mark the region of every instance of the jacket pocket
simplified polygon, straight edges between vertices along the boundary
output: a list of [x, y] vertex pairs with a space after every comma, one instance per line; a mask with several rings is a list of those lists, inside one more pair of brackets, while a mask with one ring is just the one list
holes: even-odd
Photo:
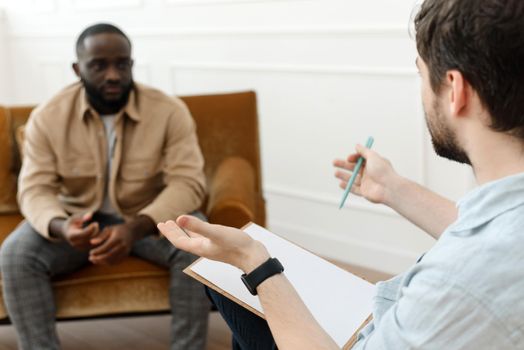
[[146, 181], [151, 178], [156, 176], [161, 173], [160, 165], [157, 165], [157, 162], [143, 161], [135, 161], [131, 162], [122, 163], [119, 172], [119, 177], [124, 181]]
[[92, 193], [94, 196], [97, 177], [97, 170], [95, 162], [93, 161], [82, 159], [77, 159], [73, 160], [60, 162], [58, 168], [58, 172], [61, 179], [62, 186], [60, 191], [62, 196], [69, 197], [85, 197], [88, 193]]
[[152, 202], [165, 187], [161, 167], [158, 162], [139, 161], [137, 162], [127, 162], [121, 164], [116, 184], [117, 192], [117, 199], [123, 211], [135, 211], [139, 210]]

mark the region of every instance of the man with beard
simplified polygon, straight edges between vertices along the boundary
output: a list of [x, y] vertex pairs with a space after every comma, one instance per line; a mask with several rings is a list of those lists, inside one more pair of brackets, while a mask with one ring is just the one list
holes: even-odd
[[205, 178], [203, 172], [203, 158], [197, 142], [194, 123], [187, 108], [180, 99], [168, 96], [157, 90], [132, 82], [131, 42], [121, 30], [109, 24], [98, 24], [85, 29], [78, 38], [76, 49], [78, 61], [72, 67], [81, 81], [67, 87], [50, 100], [34, 110], [26, 126], [23, 164], [19, 180], [19, 205], [26, 220], [3, 243], [0, 258], [4, 298], [10, 318], [17, 332], [20, 349], [59, 349], [55, 323], [55, 308], [50, 279], [56, 276], [72, 272], [88, 264], [117, 264], [125, 257], [132, 254], [170, 269], [170, 301], [172, 309], [172, 350], [205, 349], [209, 304], [202, 286], [183, 274], [182, 270], [194, 260], [195, 256], [174, 248], [166, 239], [159, 239], [156, 223], [186, 213], [197, 215], [205, 194]]
[[[372, 320], [360, 333], [353, 349], [524, 349], [524, 243], [524, 42], [524, 3], [520, 0], [425, 0], [415, 19], [416, 37], [418, 53], [417, 64], [422, 80], [422, 98], [429, 130], [437, 153], [446, 158], [471, 165], [479, 186], [459, 201], [456, 209], [453, 203], [397, 175], [390, 163], [376, 153], [359, 145], [356, 152], [346, 160], [335, 160], [335, 166], [352, 170], [359, 155], [367, 161], [353, 192], [371, 201], [388, 205], [438, 239], [436, 245], [405, 273], [378, 285]], [[337, 345], [318, 324], [264, 246], [239, 230], [205, 223], [189, 216], [182, 216], [175, 222], [159, 223], [159, 228], [178, 248], [236, 266], [247, 274], [248, 285], [258, 293], [267, 322], [211, 290], [210, 295], [233, 331], [235, 349], [273, 349], [278, 345], [279, 350], [310, 349], [338, 349]], [[340, 170], [337, 174], [345, 186], [349, 174]], [[178, 227], [184, 227], [191, 237], [187, 237]]]

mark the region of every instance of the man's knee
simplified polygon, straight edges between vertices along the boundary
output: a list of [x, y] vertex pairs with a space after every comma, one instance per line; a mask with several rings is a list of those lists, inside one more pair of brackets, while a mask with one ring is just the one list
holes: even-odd
[[168, 263], [171, 269], [174, 269], [178, 271], [182, 271], [183, 270], [194, 262], [198, 257], [186, 252], [181, 250], [175, 249], [171, 254], [169, 260], [168, 258]]
[[198, 210], [196, 211], [192, 211], [194, 212], [189, 213], [189, 215], [193, 216], [203, 221], [208, 222], [208, 219], [204, 213]]
[[3, 272], [7, 267], [8, 266], [12, 264], [12, 261], [11, 261], [15, 254], [11, 254], [10, 252], [12, 252], [14, 243], [12, 243], [12, 238], [11, 240], [9, 235], [3, 242], [1, 246], [0, 247], [0, 268]]
[[37, 256], [38, 242], [41, 238], [38, 235], [26, 221], [20, 225], [5, 239], [0, 247], [0, 267], [4, 277], [11, 272], [21, 268], [21, 266], [26, 266], [31, 263]]

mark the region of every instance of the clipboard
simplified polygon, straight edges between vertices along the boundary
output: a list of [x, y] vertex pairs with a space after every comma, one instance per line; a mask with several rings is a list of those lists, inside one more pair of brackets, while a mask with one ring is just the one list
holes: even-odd
[[[271, 255], [278, 257], [284, 266], [286, 276], [294, 286], [306, 305], [320, 324], [342, 349], [350, 349], [356, 341], [359, 331], [369, 323], [372, 318], [371, 313], [373, 301], [375, 294], [375, 286], [369, 282], [344, 270], [291, 242], [253, 223], [248, 223], [242, 230], [265, 245]], [[186, 274], [259, 316], [265, 319], [258, 297], [250, 295], [240, 279], [241, 270], [226, 264], [203, 258], [199, 258], [184, 270]], [[320, 283], [307, 278], [303, 268], [306, 264], [311, 272], [310, 276], [317, 274], [323, 279]], [[352, 325], [345, 329], [345, 324]]]

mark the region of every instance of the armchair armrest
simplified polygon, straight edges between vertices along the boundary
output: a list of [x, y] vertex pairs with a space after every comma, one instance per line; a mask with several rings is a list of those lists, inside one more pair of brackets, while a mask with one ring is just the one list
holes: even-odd
[[25, 136], [25, 124], [21, 125], [15, 130], [15, 138], [17, 146], [20, 156], [20, 158], [23, 158], [23, 144]]
[[249, 162], [242, 158], [238, 157], [229, 157], [220, 163], [210, 183], [209, 196], [209, 200], [207, 210], [209, 222], [240, 228], [249, 222], [255, 220], [256, 214], [255, 173]]

